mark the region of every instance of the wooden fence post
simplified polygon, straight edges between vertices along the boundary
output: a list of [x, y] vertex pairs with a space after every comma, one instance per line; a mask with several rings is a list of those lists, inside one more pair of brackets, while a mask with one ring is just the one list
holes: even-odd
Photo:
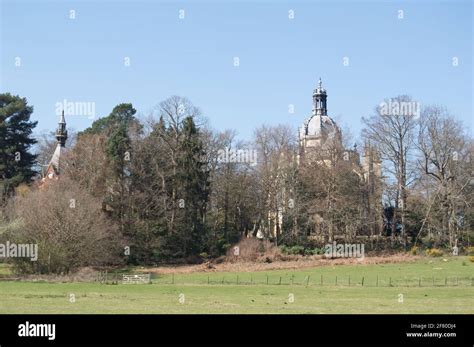
[[364, 286], [364, 277], [362, 277], [362, 286]]

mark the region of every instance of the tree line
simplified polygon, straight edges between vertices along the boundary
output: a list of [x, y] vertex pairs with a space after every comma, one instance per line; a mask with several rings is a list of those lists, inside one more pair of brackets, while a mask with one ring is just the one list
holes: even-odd
[[[40, 251], [37, 263], [13, 260], [18, 270], [25, 272], [68, 272], [78, 267], [121, 263], [138, 264], [154, 264], [164, 262], [196, 262], [223, 255], [243, 237], [267, 238], [278, 246], [312, 248], [337, 240], [368, 243], [367, 248], [384, 250], [423, 245], [429, 248], [468, 245], [472, 236], [473, 213], [472, 204], [472, 140], [462, 123], [441, 106], [424, 107], [418, 117], [406, 114], [388, 114], [378, 105], [372, 115], [362, 119], [364, 124], [359, 149], [347, 149], [348, 136], [342, 133], [342, 141], [327, 142], [323, 149], [313, 149], [311, 153], [302, 153], [295, 130], [286, 125], [262, 126], [255, 130], [252, 141], [239, 141], [234, 130], [217, 131], [211, 128], [201, 111], [186, 98], [173, 96], [160, 103], [149, 117], [139, 118], [132, 104], [125, 103], [115, 106], [109, 115], [95, 120], [90, 127], [76, 134], [61, 160], [59, 181], [41, 180], [41, 164], [47, 164], [56, 143], [48, 136], [32, 136], [37, 123], [30, 120], [33, 109], [23, 97], [0, 94], [0, 241], [9, 239], [19, 243], [38, 243]], [[363, 168], [359, 155], [371, 156], [380, 161], [382, 176], [377, 176], [370, 165]], [[410, 101], [408, 97], [400, 96], [391, 100]], [[256, 152], [254, 157], [243, 155]]]

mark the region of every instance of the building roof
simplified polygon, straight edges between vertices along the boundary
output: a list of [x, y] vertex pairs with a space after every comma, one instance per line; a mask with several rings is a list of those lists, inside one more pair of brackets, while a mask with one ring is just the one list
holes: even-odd
[[58, 143], [51, 159], [50, 164], [51, 165], [53, 166], [57, 174], [58, 173], [59, 173], [60, 164], [60, 160], [61, 154], [63, 150], [63, 147]]
[[327, 109], [326, 105], [327, 91], [323, 88], [321, 79], [320, 77], [317, 88], [313, 92], [313, 112], [305, 121], [300, 129], [300, 140], [307, 137], [320, 138], [326, 138], [336, 137], [340, 130], [339, 128], [333, 119], [327, 115]]
[[329, 137], [334, 136], [338, 133], [339, 129], [337, 125], [334, 120], [327, 115], [315, 115], [313, 114], [306, 120], [300, 130], [300, 137], [310, 136], [319, 137]]

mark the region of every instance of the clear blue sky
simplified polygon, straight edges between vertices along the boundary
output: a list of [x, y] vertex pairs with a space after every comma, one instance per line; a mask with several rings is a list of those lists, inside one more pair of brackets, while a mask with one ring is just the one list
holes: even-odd
[[[106, 116], [117, 103], [132, 102], [142, 116], [146, 116], [158, 102], [172, 95], [186, 96], [201, 109], [215, 129], [235, 128], [242, 139], [249, 139], [255, 128], [262, 124], [288, 123], [296, 128], [311, 113], [311, 94], [320, 76], [328, 92], [328, 113], [357, 136], [361, 127], [360, 117], [371, 114], [375, 106], [385, 98], [407, 93], [422, 104], [441, 103], [473, 130], [473, 5], [471, 1], [286, 1], [233, 1], [226, 4], [216, 1], [46, 1], [1, 0], [1, 50], [0, 91], [23, 95], [34, 107], [33, 119], [38, 120], [38, 131], [53, 129], [56, 125], [55, 104], [63, 100], [96, 102], [96, 116]], [[84, 116], [72, 116], [67, 119], [69, 127], [81, 130], [90, 125], [91, 120]], [[131, 67], [124, 67], [124, 57], [131, 57]], [[240, 57], [240, 67], [233, 67], [233, 57]], [[76, 20], [69, 19], [69, 10], [76, 10]], [[290, 21], [287, 13], [292, 8], [296, 17]], [[295, 106], [294, 114], [287, 113], [289, 103]], [[179, 9], [185, 9], [185, 19], [179, 19]], [[15, 57], [21, 57], [21, 67], [15, 66]], [[458, 67], [452, 66], [453, 56], [459, 59]], [[343, 57], [349, 57], [349, 66], [343, 66]], [[403, 10], [404, 19], [398, 19], [398, 10]]]

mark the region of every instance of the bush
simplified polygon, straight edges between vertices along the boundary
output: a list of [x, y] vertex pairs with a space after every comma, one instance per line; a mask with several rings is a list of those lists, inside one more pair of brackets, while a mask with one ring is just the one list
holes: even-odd
[[470, 255], [474, 255], [474, 246], [469, 246], [471, 247], [467, 247], [467, 254]]
[[443, 254], [444, 253], [440, 250], [435, 248], [431, 248], [431, 249], [426, 250], [426, 255], [432, 257], [441, 257]]
[[282, 253], [288, 255], [299, 255], [310, 256], [314, 255], [323, 254], [324, 252], [324, 248], [321, 249], [317, 248], [306, 248], [302, 246], [297, 245], [289, 247], [285, 245], [279, 247]]
[[325, 252], [325, 247], [321, 247], [323, 248], [315, 248], [313, 251], [315, 255], [323, 255]]
[[265, 261], [266, 256], [271, 260], [275, 260], [279, 258], [281, 254], [280, 249], [273, 244], [267, 240], [261, 240], [254, 238], [244, 238], [238, 243], [232, 246], [227, 252], [227, 259], [231, 261], [256, 261], [261, 260]]
[[305, 255], [317, 255], [324, 254], [324, 248], [320, 249], [321, 248], [315, 248], [313, 249], [306, 249], [305, 251]]
[[417, 246], [413, 246], [410, 250], [410, 253], [413, 255], [417, 255], [418, 253], [418, 248]]
[[304, 250], [305, 250], [303, 246], [292, 246], [289, 250], [289, 254], [294, 255], [304, 255]]
[[470, 256], [469, 258], [470, 262], [474, 262], [474, 256]]
[[14, 266], [14, 271], [18, 273], [68, 273], [84, 266], [99, 266], [119, 263], [120, 259], [119, 255], [122, 250], [119, 237], [118, 230], [104, 214], [101, 210], [101, 202], [89, 195], [85, 190], [80, 188], [75, 182], [62, 177], [59, 181], [49, 181], [47, 185], [24, 196], [16, 196], [10, 203], [8, 207], [8, 218], [11, 225], [15, 224], [15, 230], [8, 231], [2, 234], [2, 239], [18, 244], [36, 244], [38, 248], [38, 258], [35, 262], [28, 258], [12, 258], [8, 259]]
[[421, 240], [424, 249], [425, 248], [429, 248], [427, 249], [433, 248], [435, 244], [435, 240], [434, 240], [431, 238], [427, 237], [423, 237]]

